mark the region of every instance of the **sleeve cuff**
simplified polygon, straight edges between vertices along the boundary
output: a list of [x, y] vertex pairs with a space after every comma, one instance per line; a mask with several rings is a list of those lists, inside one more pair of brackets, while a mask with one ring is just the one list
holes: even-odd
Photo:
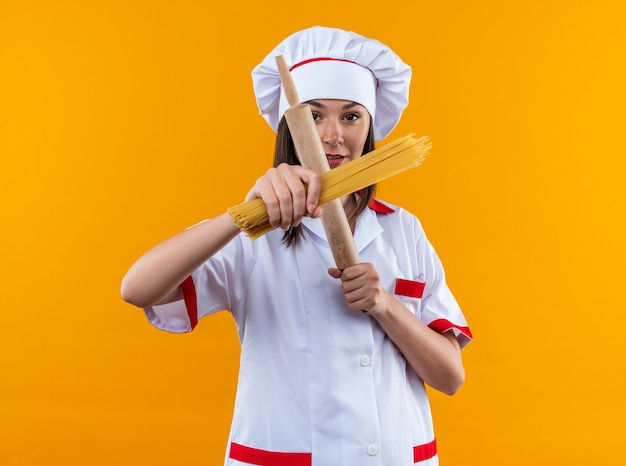
[[428, 326], [439, 333], [444, 333], [450, 330], [452, 330], [458, 341], [461, 349], [467, 345], [468, 343], [472, 341], [473, 337], [469, 327], [456, 325], [446, 319], [437, 319], [430, 323]]
[[145, 314], [151, 324], [161, 330], [174, 333], [181, 333], [190, 332], [192, 328], [184, 300], [175, 301], [175, 302], [159, 305], [151, 306], [144, 309]]

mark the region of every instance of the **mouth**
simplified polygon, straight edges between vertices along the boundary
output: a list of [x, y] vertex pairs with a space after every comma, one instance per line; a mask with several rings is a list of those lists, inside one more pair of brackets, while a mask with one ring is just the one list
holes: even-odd
[[326, 154], [326, 157], [330, 168], [334, 168], [342, 164], [346, 156], [339, 155], [335, 154]]

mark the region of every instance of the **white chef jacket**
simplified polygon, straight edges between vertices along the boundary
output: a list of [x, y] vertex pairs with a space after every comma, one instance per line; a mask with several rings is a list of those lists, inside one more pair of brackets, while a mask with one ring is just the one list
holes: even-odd
[[[423, 381], [407, 364], [406, 360], [371, 316], [348, 309], [339, 281], [329, 276], [326, 269], [335, 265], [320, 219], [303, 218], [304, 237], [299, 246], [287, 247], [281, 242], [283, 230], [274, 230], [253, 241], [242, 233], [194, 272], [183, 284], [184, 301], [144, 309], [150, 322], [161, 329], [174, 332], [191, 331], [201, 317], [223, 310], [229, 310], [234, 316], [241, 345], [240, 367], [237, 392], [225, 465], [306, 466], [380, 466], [437, 465], [436, 445], [429, 404]], [[446, 283], [443, 269], [417, 218], [405, 210], [379, 201], [373, 201], [357, 220], [354, 237], [361, 261], [373, 263], [380, 275], [382, 284], [425, 323], [438, 332], [453, 331], [463, 348], [472, 338], [464, 316]]]

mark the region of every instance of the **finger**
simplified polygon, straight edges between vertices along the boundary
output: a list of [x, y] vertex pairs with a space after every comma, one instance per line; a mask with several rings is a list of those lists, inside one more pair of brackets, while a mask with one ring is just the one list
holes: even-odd
[[306, 205], [307, 190], [300, 172], [299, 168], [292, 167], [286, 171], [284, 179], [286, 185], [290, 192], [291, 200], [291, 219], [290, 224], [294, 226], [299, 226], [303, 216], [307, 214]]
[[321, 206], [317, 206], [314, 210], [310, 215], [311, 218], [316, 218], [321, 217], [321, 216], [323, 213], [323, 209]]
[[306, 205], [307, 211], [312, 217], [318, 210], [318, 206], [319, 198], [321, 190], [321, 176], [314, 172], [309, 170], [306, 179], [304, 180], [307, 184], [306, 199]]
[[369, 263], [360, 263], [346, 268], [343, 272], [342, 281], [351, 281], [363, 276], [367, 274], [372, 268]]
[[272, 178], [271, 177], [272, 186], [278, 202], [278, 206], [279, 217], [277, 225], [286, 230], [290, 227], [293, 221], [293, 197], [291, 185], [294, 183], [285, 178], [289, 176], [287, 171], [283, 168], [280, 168], [274, 172]]
[[328, 274], [332, 277], [336, 279], [337, 279], [341, 278], [342, 272], [340, 269], [336, 268], [329, 268], [328, 270]]
[[258, 179], [252, 191], [253, 195], [263, 200], [266, 207], [269, 222], [272, 227], [277, 227], [281, 226], [282, 219], [280, 193], [282, 191], [280, 178], [275, 168], [271, 168], [262, 177]]

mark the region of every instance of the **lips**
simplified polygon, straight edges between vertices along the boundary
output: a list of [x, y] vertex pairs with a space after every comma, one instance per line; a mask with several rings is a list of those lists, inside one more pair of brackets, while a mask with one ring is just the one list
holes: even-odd
[[329, 165], [331, 169], [336, 167], [342, 164], [346, 156], [339, 155], [335, 154], [326, 154], [327, 159]]

